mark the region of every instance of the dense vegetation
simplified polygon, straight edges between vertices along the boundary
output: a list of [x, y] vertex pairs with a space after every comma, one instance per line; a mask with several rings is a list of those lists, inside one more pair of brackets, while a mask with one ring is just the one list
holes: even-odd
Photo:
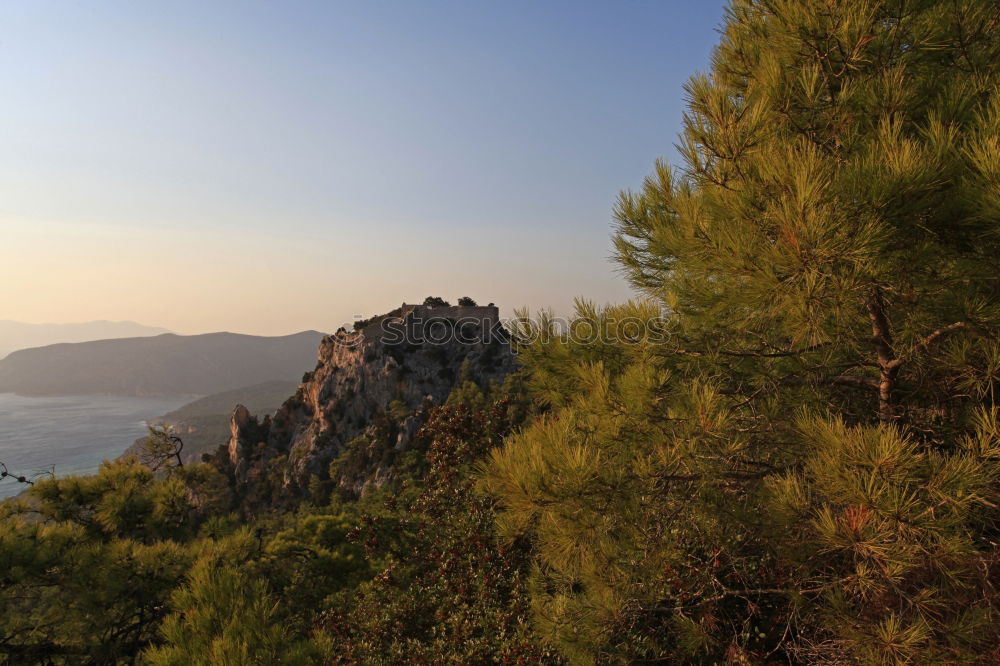
[[663, 331], [642, 332], [637, 340], [597, 346], [566, 342], [531, 346], [523, 355], [535, 392], [553, 409], [493, 454], [486, 483], [503, 501], [502, 534], [530, 539], [537, 549], [532, 599], [538, 635], [577, 663], [651, 661], [755, 663], [774, 658], [811, 663], [996, 663], [1000, 658], [997, 609], [1000, 440], [994, 396], [998, 364], [1000, 212], [1000, 7], [989, 1], [808, 2], [733, 2], [710, 73], [692, 78], [682, 143], [683, 169], [660, 164], [640, 192], [623, 194], [617, 208], [616, 254], [629, 279], [648, 301], [600, 311], [582, 305], [576, 326], [603, 329], [630, 318], [647, 319], [649, 307], [664, 311]]
[[475, 492], [468, 468], [486, 451], [498, 445], [525, 412], [515, 399], [486, 395], [473, 384], [456, 388], [456, 401], [432, 411], [409, 455], [401, 484], [389, 491], [347, 501], [338, 495], [302, 505], [294, 512], [262, 511], [254, 518], [237, 516], [229, 481], [211, 464], [177, 466], [168, 436], [151, 436], [143, 465], [136, 457], [106, 463], [96, 476], [38, 480], [25, 499], [0, 504], [0, 586], [0, 659], [10, 663], [131, 663], [137, 660], [154, 664], [335, 663], [538, 663], [548, 655], [530, 636], [525, 588], [528, 545], [500, 543], [493, 529], [493, 502]]
[[463, 372], [447, 405], [432, 409], [414, 445], [399, 460], [397, 482], [359, 498], [320, 488], [291, 511], [261, 505], [254, 515], [231, 513], [237, 503], [225, 474], [210, 464], [177, 467], [164, 447], [159, 474], [131, 459], [107, 464], [95, 477], [41, 480], [22, 501], [0, 504], [0, 658], [12, 663], [622, 664], [629, 663], [990, 664], [1000, 662], [1000, 421], [994, 395], [1000, 375], [1000, 7], [988, 0], [733, 0], [710, 71], [691, 79], [680, 166], [659, 165], [639, 192], [623, 194], [617, 206], [616, 257], [641, 297], [601, 309], [581, 301], [568, 334], [546, 315], [517, 322], [522, 374], [502, 389], [478, 386]]

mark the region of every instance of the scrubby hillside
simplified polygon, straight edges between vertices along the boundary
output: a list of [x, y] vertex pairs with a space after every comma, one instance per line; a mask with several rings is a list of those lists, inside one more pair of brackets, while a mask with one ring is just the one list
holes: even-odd
[[[255, 419], [243, 405], [234, 410], [232, 440], [207, 463], [178, 464], [166, 437], [146, 449], [146, 462], [161, 453], [152, 469], [130, 455], [104, 465], [96, 476], [40, 479], [21, 502], [0, 504], [0, 553], [11, 564], [0, 602], [0, 653], [15, 663], [73, 663], [80, 654], [101, 663], [208, 664], [233, 655], [253, 655], [253, 662], [298, 664], [441, 663], [561, 663], [560, 659], [530, 636], [525, 589], [530, 550], [527, 544], [500, 544], [493, 531], [493, 500], [478, 495], [471, 480], [472, 467], [530, 414], [509, 343], [489, 336], [497, 317], [463, 322], [456, 307], [435, 312], [445, 328], [464, 328], [471, 338], [433, 342], [418, 335], [395, 345], [382, 334], [385, 319], [413, 320], [394, 312], [353, 333], [342, 331], [323, 340], [317, 366], [272, 418]], [[211, 414], [239, 391], [199, 400], [177, 411], [191, 418]]]
[[[245, 405], [251, 412], [262, 415], [274, 413], [298, 388], [298, 382], [276, 380], [214, 394], [195, 400], [151, 421], [153, 427], [168, 426], [173, 434], [183, 439], [183, 460], [187, 463], [199, 461], [203, 454], [211, 453], [230, 437], [230, 421], [234, 407], [239, 404]], [[147, 441], [147, 437], [141, 437], [126, 451], [125, 455], [139, 453]]]

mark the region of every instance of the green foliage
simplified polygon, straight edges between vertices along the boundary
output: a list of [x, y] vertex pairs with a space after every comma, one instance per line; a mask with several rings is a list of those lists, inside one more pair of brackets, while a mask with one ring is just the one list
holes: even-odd
[[149, 542], [160, 539], [179, 538], [191, 532], [191, 520], [198, 510], [181, 475], [170, 475], [158, 481], [152, 471], [133, 458], [104, 462], [98, 474], [93, 476], [41, 480], [35, 484], [29, 493], [30, 506], [15, 506], [14, 512], [36, 511], [45, 519], [66, 523], [83, 529], [87, 534], [100, 539], [126, 538]]
[[346, 534], [357, 519], [343, 509], [314, 509], [270, 517], [241, 528], [237, 518], [228, 514], [232, 501], [225, 477], [207, 464], [168, 469], [168, 475], [159, 476], [133, 458], [105, 463], [97, 475], [39, 481], [22, 500], [0, 503], [0, 641], [0, 654], [12, 663], [133, 663], [142, 651], [153, 663], [306, 663], [328, 648], [307, 637], [317, 614], [340, 591], [370, 577], [361, 548], [347, 543]]
[[333, 507], [309, 511], [287, 518], [279, 529], [265, 543], [261, 557], [266, 569], [266, 577], [272, 588], [278, 591], [283, 598], [294, 599], [296, 603], [289, 608], [290, 617], [295, 617], [301, 630], [307, 633], [317, 611], [331, 604], [335, 594], [346, 588], [351, 588], [371, 577], [370, 566], [361, 547], [348, 543], [348, 534], [357, 524], [357, 509], [342, 510]]
[[[850, 427], [838, 420], [811, 418], [798, 424], [805, 449], [801, 468], [769, 480], [770, 508], [781, 520], [782, 535], [774, 534], [773, 541], [800, 581], [813, 581], [813, 588], [804, 593], [820, 602], [798, 609], [796, 621], [832, 635], [826, 651], [841, 651], [846, 642], [862, 663], [954, 663], [996, 649], [995, 611], [1000, 599], [994, 589], [996, 556], [986, 539], [996, 531], [996, 503], [1000, 501], [1000, 434], [995, 411], [981, 413], [976, 431], [955, 443], [954, 451], [926, 447], [894, 426]], [[813, 646], [814, 656], [827, 656]]]
[[448, 397], [447, 404], [454, 405], [465, 405], [472, 409], [484, 409], [490, 401], [488, 397], [489, 387], [484, 390], [477, 379], [470, 359], [466, 358], [460, 367], [459, 375], [454, 383], [454, 387]]
[[265, 580], [250, 577], [249, 572], [232, 566], [231, 562], [242, 562], [256, 555], [256, 543], [246, 530], [224, 542], [219, 542], [197, 560], [187, 576], [186, 582], [171, 595], [170, 604], [176, 610], [164, 622], [162, 632], [167, 644], [146, 653], [148, 663], [162, 665], [200, 664], [207, 666], [217, 664], [246, 664], [295, 663], [282, 658], [297, 649], [288, 649], [289, 637], [280, 623], [277, 604], [269, 593]]
[[526, 544], [499, 544], [493, 530], [493, 501], [476, 493], [470, 473], [471, 464], [499, 443], [512, 426], [509, 401], [501, 400], [481, 409], [455, 404], [434, 409], [419, 436], [431, 442], [426, 454], [430, 468], [418, 491], [391, 497], [382, 510], [364, 517], [353, 535], [372, 557], [384, 562], [380, 573], [332, 607], [323, 624], [336, 648], [333, 663], [356, 664], [408, 664], [417, 663], [462, 664], [544, 663], [554, 660], [530, 638], [524, 589], [527, 555]]
[[[993, 441], [1000, 319], [997, 213], [1000, 119], [1000, 8], [983, 1], [816, 2], [736, 0], [731, 4], [710, 71], [690, 81], [680, 169], [660, 164], [639, 193], [623, 193], [617, 208], [616, 252], [626, 275], [647, 300], [601, 309], [582, 301], [567, 332], [545, 313], [533, 324], [524, 315], [515, 331], [533, 397], [550, 410], [492, 454], [483, 481], [504, 505], [497, 524], [507, 539], [533, 541], [537, 560], [531, 590], [535, 626], [543, 638], [574, 663], [758, 663], [777, 658], [804, 663], [993, 663], [998, 656], [996, 585], [997, 465]], [[622, 320], [654, 321], [622, 337]]]
[[[467, 359], [446, 406], [414, 410], [392, 402], [333, 461], [329, 482], [317, 476], [309, 483], [309, 504], [280, 500], [289, 458], [281, 454], [252, 469], [255, 496], [233, 497], [224, 449], [207, 465], [178, 466], [168, 431], [152, 431], [146, 467], [133, 458], [105, 464], [97, 475], [39, 481], [23, 499], [0, 504], [0, 658], [10, 663], [305, 664], [631, 663], [986, 664], [1000, 663], [1000, 416], [995, 394], [1000, 375], [1000, 7], [985, 0], [732, 0], [710, 70], [690, 80], [679, 167], [659, 164], [640, 192], [623, 193], [616, 208], [616, 257], [641, 298], [603, 309], [583, 300], [565, 331], [549, 312], [532, 321], [521, 312], [513, 331], [523, 368], [500, 386], [482, 386]], [[351, 480], [378, 489], [356, 498], [333, 491]], [[424, 420], [422, 429], [397, 451], [400, 433]]]
[[611, 373], [602, 362], [581, 362], [576, 369], [576, 384], [561, 408], [531, 424], [493, 454], [486, 475], [487, 488], [500, 497], [506, 509], [499, 518], [501, 533], [513, 539], [529, 535], [536, 545], [539, 561], [532, 593], [537, 629], [572, 662], [589, 663], [601, 652], [622, 661], [664, 658], [690, 660], [726, 651], [710, 629], [721, 626], [747, 635], [746, 648], [762, 642], [751, 627], [773, 624], [777, 611], [771, 605], [775, 563], [760, 547], [761, 515], [740, 491], [741, 485], [754, 483], [769, 466], [762, 454], [754, 466], [740, 461], [758, 452], [748, 435], [738, 436], [739, 425], [725, 410], [722, 396], [708, 383], [670, 383], [672, 375], [660, 368], [653, 350], [630, 347], [621, 353], [637, 356], [621, 373]]
[[243, 527], [228, 535], [191, 544], [197, 558], [181, 585], [176, 588], [169, 600], [170, 612], [162, 623], [162, 644], [147, 651], [144, 656], [152, 664], [224, 664], [321, 663], [329, 645], [311, 631], [319, 612], [334, 600], [338, 591], [355, 586], [370, 576], [360, 548], [347, 543], [346, 534], [354, 519], [349, 515], [331, 508], [277, 516], [257, 522], [255, 528]]
[[185, 487], [178, 477], [157, 481], [149, 470], [133, 460], [105, 463], [97, 476], [39, 481], [22, 501], [0, 503], [0, 644], [0, 651], [14, 663], [110, 663], [132, 660], [141, 648], [155, 639], [167, 597], [193, 559], [174, 539], [190, 534], [199, 509], [190, 503]]
[[[321, 647], [297, 631], [295, 622], [287, 616], [292, 606], [278, 603], [278, 597], [271, 591], [275, 578], [262, 576], [261, 564], [268, 557], [260, 552], [260, 544], [246, 528], [231, 537], [210, 544], [194, 563], [183, 584], [171, 594], [170, 605], [173, 611], [164, 621], [161, 632], [166, 644], [148, 651], [144, 656], [148, 663], [162, 666], [195, 664], [209, 666], [220, 664], [297, 664], [320, 663]], [[299, 546], [290, 546], [286, 535], [268, 545], [271, 556], [292, 556]], [[324, 572], [312, 571], [321, 576], [311, 581], [322, 586]], [[296, 575], [305, 573], [293, 565], [288, 569]], [[316, 556], [331, 559], [329, 553]]]

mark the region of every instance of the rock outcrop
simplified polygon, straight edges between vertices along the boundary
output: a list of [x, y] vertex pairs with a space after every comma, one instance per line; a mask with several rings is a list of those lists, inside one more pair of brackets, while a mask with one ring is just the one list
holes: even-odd
[[[296, 393], [271, 417], [259, 421], [240, 405], [232, 415], [228, 455], [238, 493], [254, 494], [254, 485], [269, 484], [272, 493], [276, 475], [280, 476], [280, 493], [291, 496], [307, 493], [310, 483], [331, 481], [358, 494], [373, 484], [385, 483], [393, 459], [411, 444], [428, 408], [444, 402], [463, 373], [482, 386], [501, 381], [514, 370], [515, 361], [495, 307], [412, 306], [404, 304], [400, 309], [357, 325], [354, 331], [341, 330], [321, 340], [316, 368], [305, 376]], [[357, 452], [352, 469], [330, 470], [331, 463], [347, 449]]]

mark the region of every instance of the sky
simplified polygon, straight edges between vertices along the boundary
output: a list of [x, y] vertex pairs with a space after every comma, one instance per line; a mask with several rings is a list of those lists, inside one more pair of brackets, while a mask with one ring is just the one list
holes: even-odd
[[639, 187], [658, 157], [674, 162], [684, 106], [683, 84], [693, 73], [707, 69], [723, 13], [722, 0], [305, 1], [101, 0], [94, 2], [4, 0], [0, 10], [0, 318], [30, 322], [131, 320], [188, 334], [222, 330], [273, 336], [308, 329], [331, 331], [346, 323], [434, 295], [498, 303], [506, 315], [516, 307], [549, 308], [569, 315], [575, 296], [603, 303], [625, 300], [632, 294], [610, 257], [613, 205], [620, 190]]

